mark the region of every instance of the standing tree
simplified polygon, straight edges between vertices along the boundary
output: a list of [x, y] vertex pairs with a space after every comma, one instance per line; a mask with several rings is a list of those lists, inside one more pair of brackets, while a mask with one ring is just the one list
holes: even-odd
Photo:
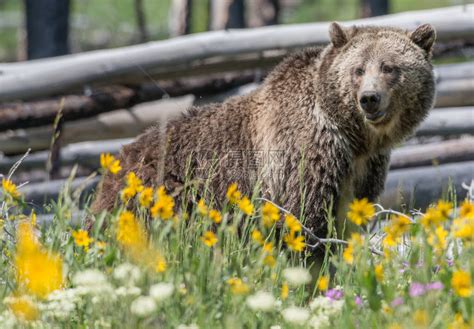
[[169, 23], [170, 36], [174, 37], [182, 35], [189, 34], [191, 30], [191, 16], [192, 0], [172, 0], [169, 18], [170, 18]]
[[135, 0], [134, 3], [134, 8], [136, 19], [137, 26], [139, 31], [139, 38], [141, 43], [148, 41], [148, 32], [146, 26], [146, 17], [144, 11], [143, 0]]
[[362, 0], [361, 3], [361, 16], [364, 17], [371, 17], [376, 16], [385, 15], [389, 13], [389, 0]]
[[69, 32], [69, 20], [70, 0], [25, 0], [26, 10], [27, 49], [27, 55], [28, 59], [35, 59], [62, 55], [69, 54], [68, 36]]
[[245, 7], [244, 0], [210, 0], [210, 30], [217, 30], [233, 28], [245, 28]]
[[249, 2], [249, 26], [253, 27], [257, 27], [270, 25], [274, 25], [279, 23], [280, 4], [280, 0], [253, 0]]

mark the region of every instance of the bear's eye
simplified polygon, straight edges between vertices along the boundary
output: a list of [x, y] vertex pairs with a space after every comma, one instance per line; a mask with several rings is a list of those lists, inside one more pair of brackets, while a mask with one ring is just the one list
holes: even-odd
[[365, 71], [364, 73], [364, 69], [359, 67], [360, 68], [356, 68], [355, 70], [355, 74], [358, 76], [360, 76], [364, 75]]
[[382, 72], [386, 74], [389, 74], [393, 72], [394, 70], [394, 68], [390, 66], [384, 65], [382, 68]]

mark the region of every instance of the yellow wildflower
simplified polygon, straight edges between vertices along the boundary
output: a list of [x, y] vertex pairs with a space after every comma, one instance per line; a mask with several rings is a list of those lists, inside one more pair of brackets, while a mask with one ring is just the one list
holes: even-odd
[[443, 221], [446, 219], [443, 215], [443, 213], [439, 210], [436, 208], [432, 207], [426, 210], [426, 212], [421, 219], [420, 222], [425, 229], [427, 230], [429, 229], [433, 226], [437, 226]]
[[467, 200], [464, 200], [460, 207], [460, 211], [459, 214], [461, 218], [464, 218], [474, 220], [474, 203], [473, 203], [469, 200], [465, 199]]
[[131, 172], [127, 174], [126, 179], [126, 186], [122, 191], [121, 197], [124, 202], [128, 201], [129, 200], [144, 189], [141, 179], [138, 178], [134, 172]]
[[222, 215], [221, 214], [218, 210], [213, 209], [209, 211], [209, 217], [213, 222], [217, 224], [221, 223], [222, 219]]
[[461, 313], [456, 313], [454, 317], [454, 320], [448, 325], [448, 329], [472, 329], [472, 328], [467, 321], [465, 321]]
[[76, 244], [77, 246], [85, 248], [83, 249], [87, 251], [89, 250], [89, 246], [93, 241], [93, 239], [89, 237], [88, 232], [84, 230], [80, 229], [80, 230], [72, 232], [72, 237], [73, 237]]
[[357, 225], [365, 225], [369, 221], [370, 221], [375, 214], [375, 208], [373, 204], [369, 202], [367, 198], [364, 198], [360, 200], [355, 199], [350, 205], [350, 209], [347, 215], [349, 220], [353, 221]]
[[296, 236], [294, 231], [284, 236], [284, 241], [290, 249], [294, 251], [301, 252], [304, 250], [305, 244], [304, 237], [302, 236]]
[[165, 272], [167, 268], [167, 264], [165, 259], [163, 257], [159, 256], [158, 255], [155, 266], [155, 270], [157, 273], [161, 273]]
[[241, 193], [238, 189], [238, 187], [236, 183], [234, 183], [230, 185], [227, 191], [226, 196], [230, 203], [232, 204], [236, 204], [240, 201], [241, 197]]
[[109, 153], [104, 154], [103, 152], [100, 156], [100, 163], [102, 168], [114, 175], [118, 173], [122, 168], [121, 169], [120, 161], [115, 158], [114, 156]]
[[31, 224], [34, 226], [36, 226], [37, 220], [37, 216], [35, 212], [33, 211], [32, 211], [30, 216], [31, 220]]
[[264, 242], [263, 234], [259, 231], [260, 230], [255, 229], [251, 232], [251, 236], [254, 241], [259, 244], [263, 244]]
[[272, 256], [274, 255], [266, 255], [263, 260], [263, 263], [268, 266], [270, 267], [274, 267], [276, 263], [276, 259]]
[[453, 229], [453, 234], [455, 238], [459, 238], [465, 240], [472, 241], [474, 238], [474, 219], [464, 218], [458, 218], [453, 220], [452, 231]]
[[104, 253], [106, 249], [107, 243], [103, 241], [96, 241], [95, 244], [95, 246], [100, 253], [102, 254]]
[[236, 295], [243, 295], [248, 293], [250, 289], [249, 288], [247, 284], [246, 284], [239, 278], [234, 277], [227, 280], [227, 283], [230, 287], [232, 293]]
[[279, 213], [279, 209], [276, 206], [269, 202], [266, 202], [262, 208], [262, 220], [265, 227], [270, 227], [274, 225], [279, 219], [280, 217]]
[[202, 216], [206, 216], [208, 213], [208, 209], [206, 205], [204, 200], [202, 198], [198, 203], [197, 207], [198, 213], [202, 215]]
[[353, 264], [354, 260], [354, 256], [355, 248], [359, 248], [363, 245], [364, 241], [363, 237], [360, 234], [356, 233], [352, 233], [351, 237], [348, 242], [348, 246], [345, 249], [343, 253], [343, 258], [347, 264]]
[[302, 230], [302, 225], [293, 215], [287, 214], [285, 216], [285, 224], [291, 232], [298, 232]]
[[153, 200], [153, 188], [149, 187], [145, 187], [139, 194], [139, 196], [138, 198], [140, 206], [144, 208], [149, 208]]
[[244, 196], [238, 203], [238, 205], [242, 212], [249, 216], [253, 214], [254, 210], [254, 206], [246, 196]]
[[268, 253], [271, 253], [273, 249], [273, 243], [271, 242], [267, 243], [264, 243], [263, 246], [263, 250]]
[[61, 258], [57, 255], [51, 252], [45, 251], [36, 239], [34, 235], [33, 228], [30, 222], [21, 222], [18, 227], [17, 232], [17, 250], [15, 260], [15, 265], [18, 285], [20, 290], [36, 296], [40, 298], [45, 298], [53, 291], [59, 289], [63, 286], [63, 264]]
[[424, 310], [416, 310], [413, 315], [413, 320], [416, 325], [423, 328], [428, 327], [429, 323], [428, 313]]
[[162, 218], [160, 219], [166, 220], [170, 219], [173, 215], [173, 209], [175, 204], [173, 198], [166, 194], [165, 188], [162, 185], [157, 192], [157, 200], [151, 209], [151, 215], [156, 218], [157, 217]]
[[218, 241], [218, 239], [216, 235], [211, 231], [208, 231], [204, 233], [204, 234], [201, 238], [201, 239], [205, 245], [209, 247], [213, 247]]
[[438, 254], [445, 250], [447, 245], [446, 236], [447, 238], [448, 233], [442, 226], [438, 226], [435, 231], [430, 233], [427, 240], [428, 244], [431, 245]]
[[116, 234], [116, 239], [125, 250], [134, 254], [139, 254], [145, 250], [147, 246], [147, 238], [146, 234], [144, 230], [133, 213], [129, 211], [123, 211], [119, 216], [118, 224]]
[[402, 235], [408, 231], [410, 223], [410, 220], [404, 216], [399, 215], [392, 218], [390, 225], [386, 226], [384, 230], [387, 234], [383, 242], [384, 246], [391, 247], [396, 246], [399, 242]]
[[289, 287], [287, 283], [285, 282], [282, 284], [280, 296], [283, 301], [287, 299], [289, 294]]
[[383, 266], [382, 264], [377, 264], [375, 267], [375, 275], [376, 279], [378, 282], [382, 282], [384, 277], [384, 273]]
[[437, 209], [444, 220], [448, 219], [453, 209], [453, 204], [450, 202], [445, 201], [443, 200], [439, 200], [436, 206]]
[[459, 271], [454, 272], [451, 280], [451, 284], [454, 291], [456, 295], [457, 295], [464, 298], [470, 297], [472, 293], [471, 278], [470, 274], [467, 272], [461, 270], [457, 270]]
[[326, 291], [328, 289], [329, 285], [329, 276], [325, 275], [324, 275], [322, 276], [321, 276], [319, 281], [318, 284], [318, 289], [321, 291]]
[[25, 296], [13, 297], [7, 297], [4, 302], [9, 308], [15, 316], [17, 318], [24, 321], [33, 321], [39, 319], [39, 312], [37, 307], [33, 301], [29, 296], [23, 295]]
[[17, 189], [17, 187], [12, 181], [8, 179], [2, 178], [2, 187], [5, 193], [15, 200], [20, 198], [20, 193]]

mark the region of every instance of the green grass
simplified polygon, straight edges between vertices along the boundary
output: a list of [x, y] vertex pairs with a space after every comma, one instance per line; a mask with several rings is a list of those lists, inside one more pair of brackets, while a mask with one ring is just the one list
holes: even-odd
[[[285, 241], [288, 236], [304, 234], [286, 223], [278, 235], [275, 223], [265, 227], [262, 210], [265, 202], [258, 198], [258, 188], [252, 200], [254, 209], [246, 209], [251, 215], [244, 214], [242, 201], [232, 204], [226, 201], [219, 210], [223, 221], [215, 225], [208, 212], [212, 207], [212, 195], [205, 195], [206, 210], [202, 204], [198, 207], [197, 186], [190, 185], [178, 194], [181, 202], [174, 207], [175, 217], [165, 213], [153, 219], [148, 208], [138, 205], [137, 196], [127, 202], [136, 209], [134, 220], [124, 221], [124, 202], [119, 202], [113, 211], [95, 215], [95, 223], [90, 232], [91, 241], [79, 239], [75, 234], [91, 214], [86, 213], [73, 223], [70, 216], [78, 210], [78, 195], [65, 188], [58, 201], [48, 207], [55, 218], [48, 225], [32, 224], [32, 217], [21, 215], [25, 206], [21, 196], [14, 198], [15, 189], [6, 185], [0, 197], [2, 228], [1, 232], [0, 279], [0, 321], [3, 327], [111, 328], [182, 328], [193, 324], [201, 328], [268, 328], [277, 325], [283, 328], [406, 328], [467, 328], [473, 319], [473, 303], [472, 284], [469, 278], [462, 293], [453, 280], [461, 273], [474, 278], [474, 249], [471, 235], [455, 238], [461, 226], [472, 229], [474, 210], [472, 203], [464, 204], [461, 212], [451, 203], [438, 204], [424, 215], [398, 215], [411, 221], [401, 229], [392, 215], [389, 226], [404, 232], [396, 242], [397, 246], [388, 245], [383, 229], [373, 234], [369, 230], [375, 218], [381, 221], [390, 218], [388, 211], [378, 211], [369, 224], [356, 229], [365, 240], [359, 244], [354, 237], [347, 248], [341, 241], [321, 241], [326, 257], [315, 262], [311, 255], [311, 237], [306, 233], [306, 246], [303, 252], [294, 251]], [[211, 246], [204, 243], [202, 237], [209, 231], [214, 232], [218, 242]], [[158, 192], [153, 205], [170, 205], [170, 199]], [[285, 218], [285, 210], [267, 206], [274, 215], [274, 220]], [[338, 234], [333, 220], [328, 218], [329, 232], [327, 238], [335, 238]], [[39, 232], [39, 242], [34, 242], [26, 229], [33, 226]], [[329, 290], [317, 284], [323, 276], [329, 277]], [[369, 216], [374, 206], [370, 204], [361, 207]], [[262, 233], [264, 242], [251, 233], [256, 230]], [[136, 190], [141, 187], [129, 183], [129, 187]], [[140, 226], [148, 229], [139, 231], [132, 229]], [[53, 262], [59, 256], [62, 266]], [[271, 255], [274, 262], [264, 260]], [[31, 321], [21, 320], [28, 315]], [[288, 285], [288, 293], [281, 292]]]

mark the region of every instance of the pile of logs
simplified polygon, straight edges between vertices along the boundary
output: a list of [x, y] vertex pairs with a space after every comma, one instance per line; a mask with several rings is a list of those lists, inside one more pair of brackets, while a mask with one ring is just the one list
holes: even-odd
[[[194, 104], [221, 101], [232, 95], [244, 94], [256, 88], [271, 68], [286, 54], [300, 48], [328, 43], [328, 23], [314, 23], [239, 30], [216, 31], [110, 50], [104, 50], [20, 63], [0, 64], [0, 154], [0, 173], [6, 174], [21, 155], [29, 149], [34, 151], [24, 159], [13, 178], [19, 180], [27, 179], [32, 181], [23, 188], [28, 200], [37, 204], [56, 197], [65, 180], [39, 181], [49, 178], [44, 165], [52, 159], [49, 149], [53, 144], [58, 163], [67, 171], [75, 165], [80, 165], [79, 173], [86, 175], [99, 167], [99, 155], [104, 152], [117, 153], [122, 145], [154, 123], [178, 115]], [[409, 205], [422, 206], [446, 193], [448, 180], [463, 198], [462, 183], [470, 183], [474, 176], [474, 62], [468, 62], [435, 66], [437, 93], [435, 106], [412, 140], [394, 151], [383, 201], [385, 206]], [[344, 25], [391, 25], [413, 30], [420, 23], [430, 23], [436, 27], [438, 38], [435, 59], [445, 56], [444, 49], [474, 45], [474, 4], [417, 12], [411, 12], [348, 22]], [[83, 183], [84, 178], [78, 178], [73, 182], [73, 186], [87, 185], [86, 191], [91, 191], [98, 178]], [[35, 171], [44, 173], [38, 176], [28, 174]]]

